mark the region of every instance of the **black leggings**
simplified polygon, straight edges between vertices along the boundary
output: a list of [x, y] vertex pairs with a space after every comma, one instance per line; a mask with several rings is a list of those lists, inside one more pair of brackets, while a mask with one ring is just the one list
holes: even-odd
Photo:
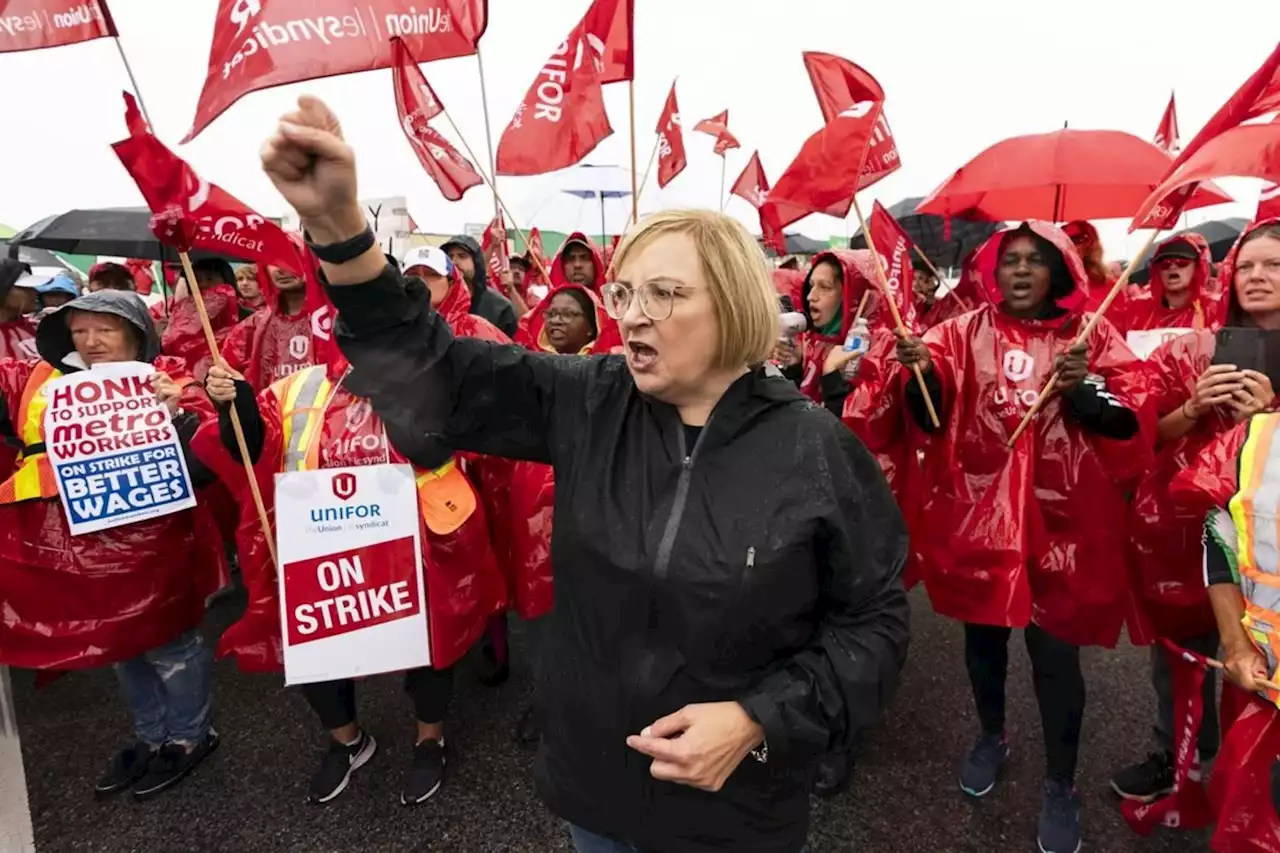
[[[1080, 665], [1079, 647], [1054, 637], [1035, 625], [1029, 625], [1025, 631], [1026, 644], [1032, 666], [1034, 687], [1040, 711], [1045, 744], [1048, 778], [1069, 785], [1073, 784], [1077, 764], [1082, 720], [1086, 699], [1086, 690]], [[1005, 731], [1005, 705], [1010, 628], [965, 624], [965, 660], [984, 734], [999, 734]]]
[[[423, 667], [405, 671], [404, 688], [413, 701], [416, 719], [424, 723], [439, 723], [445, 720], [453, 689], [453, 668], [440, 670]], [[356, 700], [355, 681], [348, 679], [304, 684], [300, 690], [326, 729], [343, 728], [356, 720]]]

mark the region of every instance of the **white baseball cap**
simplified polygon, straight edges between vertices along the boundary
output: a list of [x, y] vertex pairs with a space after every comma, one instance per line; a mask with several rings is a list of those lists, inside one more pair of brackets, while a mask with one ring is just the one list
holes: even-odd
[[454, 267], [452, 261], [441, 248], [434, 246], [423, 246], [411, 250], [405, 254], [402, 260], [401, 267], [406, 272], [416, 267], [425, 267], [446, 278], [451, 277]]

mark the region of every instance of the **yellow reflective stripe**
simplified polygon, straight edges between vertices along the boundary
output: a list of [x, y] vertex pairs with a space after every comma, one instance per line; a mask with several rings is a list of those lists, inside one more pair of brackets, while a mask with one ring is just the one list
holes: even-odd
[[56, 370], [51, 372], [39, 390], [33, 395], [29, 405], [26, 422], [23, 426], [23, 433], [22, 438], [25, 445], [29, 446], [39, 444], [44, 440], [43, 433], [43, 421], [48, 402], [44, 389], [49, 382], [62, 376], [61, 372]]
[[452, 469], [456, 467], [456, 458], [451, 457], [448, 461], [438, 468], [428, 471], [423, 471], [416, 476], [416, 484], [420, 487], [432, 480], [439, 479], [449, 473]]
[[281, 412], [282, 432], [284, 447], [284, 472], [305, 470], [308, 449], [317, 436], [323, 421], [323, 413], [318, 403], [322, 398], [327, 399], [330, 388], [323, 366], [315, 366], [298, 372], [286, 388]]
[[1252, 418], [1248, 430], [1248, 436], [1240, 454], [1239, 491], [1229, 500], [1228, 509], [1238, 530], [1238, 562], [1241, 573], [1255, 568], [1255, 523], [1254, 501], [1264, 481], [1264, 476], [1273, 436], [1275, 432], [1277, 415]]

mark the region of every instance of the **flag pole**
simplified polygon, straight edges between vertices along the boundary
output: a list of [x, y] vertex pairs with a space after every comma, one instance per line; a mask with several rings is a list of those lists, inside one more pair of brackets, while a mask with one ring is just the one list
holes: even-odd
[[116, 44], [118, 52], [128, 76], [134, 95], [137, 99], [140, 110], [149, 127], [155, 132], [155, 128], [132, 69], [124, 50], [119, 35], [112, 39]]
[[[892, 318], [900, 335], [905, 336], [911, 333], [904, 324], [896, 303], [888, 287], [887, 277], [880, 254], [874, 245], [866, 222], [855, 195], [852, 204], [874, 261], [878, 286], [888, 303]], [[913, 369], [932, 424], [936, 428], [940, 428], [940, 422], [919, 364], [914, 364]]]
[[[253, 501], [262, 527], [273, 566], [278, 572], [279, 566], [275, 540], [249, 452], [236, 405], [234, 401], [230, 405], [229, 413], [238, 451], [245, 470]], [[205, 337], [215, 364], [225, 367], [216, 340], [188, 253], [184, 250], [179, 250], [178, 254], [188, 285], [188, 289], [195, 304]]]
[[[476, 55], [479, 77], [489, 159], [489, 174], [493, 179], [486, 179], [494, 195], [494, 209], [495, 219], [501, 216], [501, 210], [505, 206], [501, 205], [497, 195], [496, 184], [496, 161], [493, 144], [489, 105], [488, 106], [486, 79], [479, 44], [476, 43]], [[455, 133], [462, 139], [460, 132], [450, 118], [450, 123], [454, 128]], [[477, 158], [472, 154], [472, 161], [477, 163]]]
[[720, 211], [723, 212], [726, 205], [725, 189], [727, 166], [727, 154], [722, 154], [722, 172], [720, 190]]
[[630, 164], [632, 203], [632, 213], [631, 218], [633, 223], [638, 220], [638, 197], [639, 189], [637, 185], [637, 156], [634, 78], [628, 81], [630, 126]]

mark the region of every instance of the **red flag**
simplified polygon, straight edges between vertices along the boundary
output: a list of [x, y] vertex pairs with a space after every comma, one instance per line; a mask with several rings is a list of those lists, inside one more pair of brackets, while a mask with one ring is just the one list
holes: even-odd
[[192, 127], [182, 142], [188, 142], [245, 94], [289, 83], [394, 66], [390, 37], [403, 37], [415, 57], [425, 62], [473, 54], [488, 22], [487, 0], [420, 0], [410, 6], [401, 0], [369, 0], [357, 6], [348, 0], [219, 0], [206, 76]]
[[1132, 829], [1142, 837], [1150, 836], [1157, 826], [1194, 830], [1208, 826], [1213, 819], [1207, 794], [1203, 785], [1197, 745], [1204, 711], [1202, 687], [1205, 676], [1204, 659], [1162, 640], [1173, 683], [1175, 760], [1173, 792], [1148, 804], [1127, 800], [1122, 803], [1122, 813]]
[[714, 153], [723, 157], [728, 150], [737, 149], [741, 147], [739, 142], [728, 129], [728, 109], [712, 117], [699, 121], [694, 128], [695, 132], [702, 132], [713, 136], [717, 139], [714, 148]]
[[727, 131], [717, 136], [714, 148], [714, 153], [723, 157], [728, 150], [738, 149], [741, 147], [739, 141], [730, 133]]
[[914, 332], [918, 327], [915, 309], [914, 289], [914, 267], [911, 260], [912, 241], [893, 216], [877, 201], [873, 207], [868, 223], [868, 247], [873, 248], [879, 254], [889, 292], [895, 301], [905, 326]]
[[664, 188], [686, 167], [687, 162], [674, 80], [655, 131], [658, 135], [658, 165], [659, 169], [657, 179], [659, 187]]
[[501, 217], [495, 217], [490, 223], [483, 234], [481, 248], [487, 260], [489, 275], [489, 281], [495, 285], [500, 281], [502, 271], [506, 270], [509, 266], [507, 239], [504, 222]]
[[604, 107], [602, 84], [630, 79], [634, 67], [631, 39], [632, 0], [597, 0], [546, 62], [501, 137], [496, 155], [498, 175], [533, 175], [554, 171], [578, 163], [613, 131]]
[[170, 151], [150, 132], [140, 114], [135, 99], [125, 92], [126, 121], [131, 136], [111, 146], [136, 183], [153, 214], [152, 229], [160, 241], [184, 251], [196, 248], [229, 255], [258, 263], [286, 267], [303, 276], [307, 272], [296, 245], [282, 229], [220, 188], [199, 177], [189, 165]]
[[736, 180], [731, 190], [731, 194], [741, 197], [758, 210], [765, 245], [779, 255], [786, 254], [785, 239], [776, 208], [768, 202], [769, 185], [757, 151], [753, 153], [747, 165]]
[[530, 260], [530, 269], [528, 275], [530, 284], [536, 283], [549, 284], [542, 272], [550, 269], [546, 258], [539, 229], [535, 227], [528, 232], [527, 245], [527, 254]]
[[[1175, 159], [1162, 183], [1140, 207], [1130, 225], [1130, 231], [1140, 228], [1170, 229], [1175, 226], [1185, 204], [1195, 189], [1195, 184], [1180, 183], [1175, 177], [1181, 173], [1186, 175], [1192, 170], [1182, 171], [1185, 165], [1213, 140], [1249, 121], [1280, 109], [1280, 43], [1254, 73], [1223, 105]], [[1234, 174], [1256, 175], [1256, 170], [1239, 173], [1225, 173], [1209, 174], [1210, 168], [1204, 177]], [[1202, 171], [1207, 158], [1202, 157], [1198, 171]], [[1240, 164], [1242, 158], [1236, 158], [1236, 165]]]
[[393, 69], [393, 79], [397, 109], [402, 128], [423, 168], [436, 184], [445, 198], [450, 201], [459, 201], [468, 189], [482, 183], [483, 179], [474, 168], [445, 138], [429, 125], [430, 119], [441, 113], [443, 107], [403, 40], [397, 37], [393, 41], [396, 64]]
[[68, 45], [118, 35], [104, 0], [0, 0], [0, 53], [23, 51]]
[[1223, 741], [1209, 781], [1209, 797], [1217, 822], [1210, 846], [1215, 853], [1274, 853], [1280, 846], [1274, 841], [1280, 837], [1280, 825], [1272, 799], [1272, 771], [1280, 751], [1280, 711], [1273, 705], [1228, 683], [1222, 689], [1220, 718], [1223, 731]]
[[[803, 212], [821, 212], [841, 218], [847, 215], [855, 193], [870, 186], [899, 167], [900, 163], [891, 132], [883, 115], [884, 93], [877, 81], [869, 73], [847, 60], [841, 60], [843, 94], [838, 99], [828, 93], [819, 96], [825, 108], [844, 103], [847, 96], [852, 102], [805, 142], [801, 150], [771, 191], [771, 200], [782, 207], [789, 206]], [[783, 225], [796, 220], [783, 216]]]
[[1172, 92], [1169, 101], [1153, 139], [1154, 144], [1171, 155], [1177, 154], [1180, 138], [1176, 110], [1175, 97]]
[[1254, 220], [1258, 222], [1274, 218], [1280, 218], [1280, 182], [1263, 186]]

